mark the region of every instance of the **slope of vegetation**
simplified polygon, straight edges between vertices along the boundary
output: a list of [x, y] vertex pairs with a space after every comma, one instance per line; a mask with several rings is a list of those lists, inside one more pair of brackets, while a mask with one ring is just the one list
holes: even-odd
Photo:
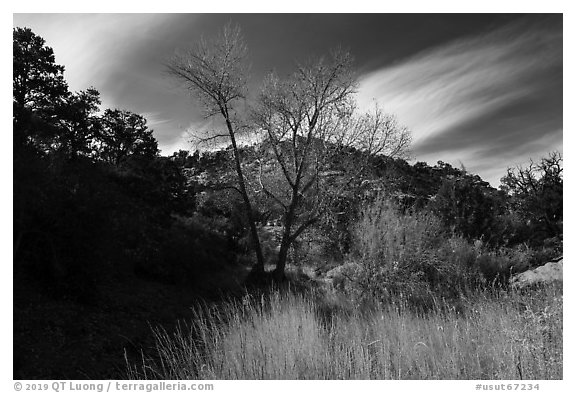
[[353, 229], [353, 245], [331, 282], [300, 272], [293, 274], [287, 287], [270, 289], [262, 294], [248, 294], [241, 300], [229, 301], [214, 307], [198, 307], [190, 322], [185, 322], [174, 334], [155, 328], [156, 349], [146, 354], [141, 362], [128, 362], [128, 374], [130, 378], [198, 379], [562, 379], [562, 284], [515, 291], [507, 290], [507, 279], [512, 272], [523, 270], [544, 256], [526, 247], [508, 248], [490, 248], [479, 240], [473, 243], [441, 227], [440, 220], [430, 212], [404, 211], [396, 204], [386, 199], [379, 198], [363, 210]]

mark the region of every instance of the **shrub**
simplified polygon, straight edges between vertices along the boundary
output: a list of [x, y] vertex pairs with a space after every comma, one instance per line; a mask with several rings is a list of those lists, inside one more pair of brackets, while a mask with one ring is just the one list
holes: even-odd
[[438, 218], [429, 212], [421, 212], [408, 211], [402, 214], [396, 205], [387, 200], [380, 198], [373, 204], [366, 207], [353, 231], [355, 239], [355, 247], [348, 257], [361, 267], [354, 272], [352, 289], [353, 295], [361, 302], [367, 299], [374, 299], [380, 302], [388, 302], [400, 299], [415, 307], [426, 309], [433, 307], [437, 297], [458, 297], [478, 275], [474, 273], [477, 250], [463, 239], [448, 236]]
[[136, 260], [135, 271], [142, 278], [173, 284], [179, 284], [188, 286], [194, 290], [200, 292], [213, 289], [222, 283], [225, 275], [230, 273], [230, 267], [235, 258], [233, 253], [234, 247], [226, 237], [218, 233], [209, 230], [193, 218], [183, 219], [178, 217], [165, 232], [157, 245], [156, 257]]
[[448, 299], [457, 300], [486, 285], [506, 286], [511, 274], [523, 271], [529, 268], [536, 257], [542, 258], [543, 252], [536, 253], [524, 244], [513, 248], [501, 247], [492, 250], [479, 239], [473, 243], [461, 237], [449, 233], [435, 215], [429, 212], [407, 210], [403, 214], [398, 206], [386, 199], [380, 198], [365, 208], [353, 230], [355, 247], [348, 256], [349, 261], [358, 267], [349, 272], [350, 278], [349, 292], [358, 301], [362, 303], [368, 300], [387, 303], [400, 301], [417, 308], [426, 310], [435, 307]]
[[429, 212], [407, 210], [403, 214], [397, 204], [379, 197], [372, 205], [367, 205], [353, 229], [355, 247], [347, 257], [348, 261], [344, 266], [354, 266], [344, 273], [350, 282], [346, 289], [356, 302], [398, 303], [422, 310], [426, 310], [455, 301], [459, 302], [463, 296], [469, 296], [472, 292], [487, 286], [503, 288], [507, 286], [510, 276], [549, 261], [556, 251], [552, 247], [535, 250], [523, 243], [512, 248], [508, 247], [491, 248], [480, 240], [472, 242], [445, 230], [438, 218]]
[[502, 247], [494, 250], [485, 250], [480, 254], [477, 262], [479, 269], [485, 278], [491, 285], [506, 286], [511, 275], [517, 273], [527, 270], [530, 267], [533, 256], [533, 252], [527, 245], [519, 245], [513, 248]]

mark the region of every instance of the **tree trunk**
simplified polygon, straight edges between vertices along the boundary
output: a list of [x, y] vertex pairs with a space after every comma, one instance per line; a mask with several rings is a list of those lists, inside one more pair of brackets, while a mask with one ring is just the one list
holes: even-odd
[[280, 281], [285, 278], [285, 268], [288, 256], [288, 253], [291, 243], [289, 239], [290, 238], [288, 230], [286, 231], [283, 236], [277, 262], [276, 267], [273, 273], [274, 279]]
[[15, 273], [20, 270], [19, 269], [21, 264], [20, 261], [21, 247], [22, 243], [25, 233], [23, 230], [17, 230], [17, 235], [15, 236], [14, 243], [13, 259], [14, 267], [14, 273]]
[[236, 171], [238, 179], [239, 187], [243, 199], [250, 230], [252, 247], [256, 254], [257, 262], [253, 269], [253, 273], [262, 274], [264, 273], [264, 259], [257, 229], [249, 197], [246, 188], [243, 176], [238, 149], [233, 128], [225, 108], [221, 107], [222, 115], [223, 113], [225, 119], [232, 145]]
[[291, 244], [291, 232], [295, 214], [296, 200], [293, 195], [293, 200], [285, 217], [284, 224], [284, 230], [277, 262], [273, 275], [276, 280], [283, 280], [285, 276], [285, 268], [288, 255], [289, 248]]

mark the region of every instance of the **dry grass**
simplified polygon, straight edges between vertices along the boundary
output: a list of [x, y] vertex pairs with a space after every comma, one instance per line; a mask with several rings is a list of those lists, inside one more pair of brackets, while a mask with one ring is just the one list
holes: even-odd
[[380, 308], [359, 312], [339, 300], [328, 301], [327, 297], [275, 292], [266, 297], [256, 298], [247, 297], [241, 302], [231, 302], [220, 308], [199, 310], [191, 326], [183, 326], [175, 333], [169, 334], [164, 331], [155, 331], [157, 347], [154, 359], [144, 357], [142, 364], [129, 366], [129, 377], [134, 378], [173, 379], [509, 379], [562, 379], [562, 289], [553, 287], [525, 293], [483, 293], [458, 311], [453, 309], [418, 315], [405, 308]]

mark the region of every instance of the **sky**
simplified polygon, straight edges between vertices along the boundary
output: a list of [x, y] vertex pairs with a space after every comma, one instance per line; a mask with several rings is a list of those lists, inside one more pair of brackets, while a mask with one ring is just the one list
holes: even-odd
[[29, 27], [54, 49], [56, 62], [65, 66], [65, 77], [73, 91], [94, 86], [101, 94], [104, 108], [122, 108], [145, 115], [164, 155], [182, 149], [194, 149], [189, 134], [217, 127], [217, 123], [204, 118], [201, 105], [167, 73], [164, 65], [177, 49], [184, 49], [203, 37], [213, 36], [228, 22], [240, 25], [249, 48], [251, 70], [250, 89], [255, 92], [266, 74], [274, 69], [280, 76], [289, 74], [297, 62], [328, 54], [330, 49], [341, 47], [348, 49], [354, 57], [359, 83], [357, 98], [360, 109], [371, 110], [375, 101], [410, 129], [413, 137], [412, 162], [424, 161], [432, 165], [441, 160], [478, 174], [496, 187], [508, 167], [526, 164], [530, 158], [537, 159], [554, 150], [563, 151], [563, 20], [560, 14], [166, 14], [13, 14], [13, 27]]

